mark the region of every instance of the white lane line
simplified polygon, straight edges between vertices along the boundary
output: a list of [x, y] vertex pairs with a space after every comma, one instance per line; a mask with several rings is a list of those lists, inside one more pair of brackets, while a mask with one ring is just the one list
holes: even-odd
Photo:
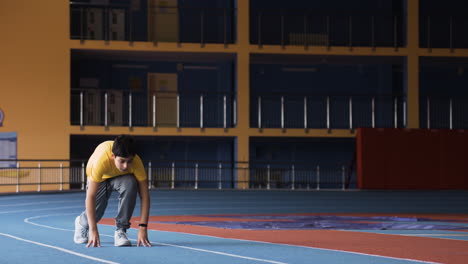
[[[73, 203], [73, 204], [80, 203], [84, 204], [84, 201], [86, 200], [79, 198], [81, 199], [69, 199], [62, 201], [46, 201], [36, 202], [18, 203], [0, 204], [0, 207], [11, 207], [26, 206], [37, 205], [46, 204]], [[116, 202], [119, 200], [117, 199], [109, 199], [108, 201], [110, 205], [112, 202]]]
[[468, 232], [467, 234], [433, 234], [427, 233], [429, 234], [397, 234], [395, 235], [410, 236], [429, 236], [427, 237], [434, 236], [468, 236]]
[[32, 222], [29, 220], [35, 219], [47, 217], [56, 216], [73, 215], [77, 216], [80, 214], [78, 213], [68, 213], [66, 214], [52, 214], [40, 216], [36, 216], [27, 218], [24, 219], [24, 222], [29, 224], [46, 228], [63, 231], [69, 231], [74, 232], [74, 230], [59, 228], [54, 227], [40, 224]]
[[34, 241], [25, 239], [15, 236], [9, 234], [1, 233], [0, 234], [1, 235], [15, 239], [21, 241], [37, 245], [54, 249], [60, 251], [70, 254], [80, 257], [92, 260], [103, 263], [114, 264], [120, 264], [117, 262], [115, 262], [102, 259], [90, 256], [76, 252], [59, 247], [54, 246]]
[[288, 246], [297, 247], [327, 251], [337, 252], [358, 255], [368, 256], [375, 257], [384, 258], [388, 259], [401, 260], [418, 263], [435, 264], [441, 264], [443, 263], [411, 259], [394, 257], [380, 255], [349, 251], [332, 249], [323, 248], [315, 247], [303, 246], [290, 244], [278, 243], [269, 242], [253, 240], [242, 239], [230, 238], [219, 237], [207, 235], [203, 235], [188, 233], [172, 231], [165, 231], [148, 229], [148, 231], [162, 232], [173, 233], [178, 233], [199, 236], [216, 238], [220, 239], [235, 240], [250, 242], [269, 244], [276, 245], [281, 245]]
[[[208, 250], [197, 248], [177, 245], [157, 242], [151, 242], [152, 244], [156, 244], [180, 248], [203, 252], [220, 255], [250, 260], [269, 263], [276, 264], [288, 264], [284, 262], [282, 262], [257, 258], [233, 254], [217, 251]], [[70, 214], [50, 214], [48, 215], [37, 216], [26, 218], [25, 217], [24, 222], [33, 225], [56, 230], [74, 232], [74, 230], [70, 229], [57, 228], [52, 226], [44, 225], [32, 222], [31, 219], [36, 219], [53, 216], [72, 215]], [[111, 237], [115, 237], [112, 235], [101, 234], [101, 236]], [[129, 239], [133, 241], [138, 241], [133, 239]]]
[[33, 209], [25, 210], [4, 211], [0, 211], [0, 214], [7, 214], [16, 213], [31, 212], [42, 211], [59, 210], [69, 209], [82, 208], [83, 210], [85, 209], [84, 204], [83, 205], [77, 206], [60, 207], [46, 208]]
[[[394, 257], [373, 254], [369, 254], [358, 252], [330, 249], [314, 247], [302, 246], [288, 244], [278, 243], [274, 243], [262, 241], [250, 240], [243, 239], [227, 238], [205, 235], [193, 234], [189, 233], [169, 231], [153, 230], [148, 231], [158, 232], [175, 233], [186, 234], [195, 236], [210, 237], [219, 239], [234, 240], [250, 242], [261, 243], [267, 244], [280, 245], [313, 249], [336, 252], [359, 255], [382, 258], [390, 259], [401, 260], [418, 263], [435, 264], [440, 264], [442, 263], [411, 259]], [[63, 231], [68, 231], [73, 232], [75, 230], [58, 228], [46, 225], [44, 225], [32, 222], [31, 219], [38, 219], [53, 216], [74, 215], [70, 213], [68, 214], [53, 214], [38, 216], [31, 217], [24, 219], [24, 222], [29, 224], [51, 229]], [[152, 242], [153, 244], [157, 244], [176, 247], [200, 251], [229, 256], [232, 254], [221, 252], [213, 251], [209, 251], [202, 249], [188, 247], [171, 244], [162, 243], [158, 242]], [[277, 264], [283, 264], [282, 262], [278, 262], [274, 261], [259, 259], [255, 259], [243, 256], [236, 255], [232, 255], [233, 257], [236, 256], [242, 258]], [[114, 236], [102, 234], [102, 236], [112, 237]], [[135, 241], [137, 240], [131, 239], [129, 239]]]
[[23, 194], [14, 195], [16, 194], [10, 194], [0, 195], [0, 203], [1, 201], [14, 200], [19, 200], [23, 201], [26, 199], [30, 198], [33, 200], [37, 198], [49, 198], [55, 195], [65, 196], [66, 195], [68, 197], [81, 197], [84, 193], [85, 192], [81, 193], [67, 193], [53, 194], [49, 194], [45, 193], [37, 195]]
[[202, 249], [184, 246], [174, 245], [175, 244], [159, 243], [159, 242], [156, 244], [166, 245], [164, 246], [169, 246], [186, 249], [197, 251], [205, 252], [209, 253], [216, 254], [233, 257], [245, 259], [262, 262], [278, 264], [287, 264], [283, 262], [269, 260], [256, 258], [244, 256], [233, 254], [216, 251]]
[[[77, 203], [75, 202], [79, 200], [78, 199], [76, 200], [58, 201], [49, 201], [37, 202], [19, 203], [12, 203], [0, 205], [0, 207], [9, 207], [28, 206], [33, 205], [50, 204], [69, 203]], [[78, 201], [83, 202], [82, 198]]]

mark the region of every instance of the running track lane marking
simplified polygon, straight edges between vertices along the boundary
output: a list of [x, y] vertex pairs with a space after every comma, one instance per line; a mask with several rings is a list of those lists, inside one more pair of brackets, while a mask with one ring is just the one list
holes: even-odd
[[80, 257], [93, 260], [99, 262], [111, 264], [119, 264], [119, 263], [106, 260], [93, 257], [79, 253], [62, 248], [38, 242], [25, 239], [8, 234], [2, 233], [0, 233], [0, 235], [1, 235], [15, 239], [21, 241], [26, 242], [37, 245], [50, 248]]
[[[158, 232], [175, 233], [179, 233], [197, 236], [211, 237], [221, 239], [236, 240], [241, 241], [245, 241], [269, 244], [282, 245], [307, 248], [320, 250], [337, 252], [375, 257], [407, 261], [419, 263], [434, 264], [440, 264], [442, 263], [419, 260], [402, 258], [401, 258], [370, 254], [349, 251], [330, 249], [323, 248], [302, 246], [296, 245], [284, 244], [261, 241], [241, 239], [231, 238], [227, 238], [205, 235], [194, 234], [188, 233], [167, 231], [155, 230], [150, 230], [148, 231]], [[234, 255], [227, 253], [212, 251], [170, 244], [160, 243], [151, 242], [151, 243], [170, 246], [189, 249], [192, 250], [203, 251], [215, 254], [219, 254], [223, 255], [243, 258], [255, 260], [272, 263], [279, 264], [283, 264], [285, 263], [266, 260], [256, 259], [251, 258], [242, 256]], [[74, 232], [74, 230], [58, 228], [50, 226], [40, 224], [29, 221], [32, 219], [35, 219], [53, 216], [57, 216], [70, 215], [70, 213], [66, 214], [56, 214], [37, 216], [26, 218], [25, 217], [24, 222], [30, 224], [47, 228], [57, 230]], [[104, 234], [102, 236], [112, 237], [114, 236]], [[136, 241], [134, 238], [129, 240]]]
[[250, 242], [263, 243], [267, 244], [280, 245], [306, 248], [319, 250], [328, 251], [338, 252], [351, 254], [368, 256], [375, 257], [391, 259], [408, 261], [411, 262], [431, 264], [441, 264], [443, 263], [420, 260], [411, 259], [394, 257], [380, 255], [363, 253], [350, 251], [322, 248], [297, 245], [281, 243], [277, 243], [261, 241], [244, 239], [230, 238], [219, 237], [207, 235], [202, 235], [189, 233], [170, 231], [157, 230], [153, 230], [149, 229], [148, 231], [166, 232], [171, 233], [179, 233], [197, 236], [213, 237], [213, 238], [233, 240], [246, 241]]
[[[232, 257], [237, 258], [246, 259], [256, 261], [269, 263], [276, 264], [286, 264], [288, 263], [276, 261], [264, 259], [250, 257], [239, 255], [222, 252], [202, 249], [172, 244], [162, 243], [149, 241], [153, 244], [156, 244], [175, 247], [180, 248], [187, 249], [195, 251], [207, 252], [208, 253], [215, 254]], [[51, 229], [63, 231], [67, 231], [74, 232], [74, 230], [68, 229], [58, 228], [50, 226], [40, 224], [29, 221], [32, 219], [35, 219], [53, 216], [69, 215], [71, 214], [53, 214], [51, 215], [47, 215], [30, 217], [24, 219], [24, 222], [29, 224], [38, 226]], [[115, 237], [111, 235], [101, 234], [101, 236], [111, 237]], [[138, 241], [135, 239], [128, 239], [134, 241]]]

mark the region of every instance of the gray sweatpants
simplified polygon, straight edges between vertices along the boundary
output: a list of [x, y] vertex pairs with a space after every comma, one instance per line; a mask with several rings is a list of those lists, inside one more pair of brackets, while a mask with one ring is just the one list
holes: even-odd
[[[117, 191], [119, 193], [118, 212], [115, 218], [116, 229], [123, 229], [125, 232], [130, 226], [130, 218], [132, 217], [136, 202], [136, 199], [138, 191], [138, 184], [136, 179], [133, 174], [128, 174], [126, 175], [119, 176], [107, 180], [100, 183], [96, 198], [96, 222], [99, 222], [103, 216], [107, 207], [109, 199], [113, 190]], [[83, 227], [88, 228], [88, 218], [87, 218], [86, 210], [80, 214], [80, 223]]]

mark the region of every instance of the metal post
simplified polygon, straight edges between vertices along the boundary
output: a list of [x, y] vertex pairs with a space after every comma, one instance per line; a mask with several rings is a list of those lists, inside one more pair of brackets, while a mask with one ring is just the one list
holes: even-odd
[[349, 16], [349, 46], [351, 49], [352, 45], [352, 16]]
[[106, 91], [105, 96], [105, 109], [104, 114], [105, 112], [105, 118], [104, 123], [105, 127], [108, 127], [108, 94]]
[[291, 174], [292, 172], [291, 178], [292, 176], [291, 189], [294, 190], [295, 188], [295, 167], [296, 166], [292, 165], [292, 170]]
[[353, 111], [352, 102], [352, 96], [350, 96], [349, 99], [349, 127], [351, 131], [353, 128], [353, 113], [352, 109]]
[[153, 128], [157, 127], [156, 126], [156, 97], [154, 93], [152, 96], [152, 118]]
[[60, 165], [60, 191], [63, 191], [63, 166], [61, 162]]
[[41, 175], [42, 177], [41, 172], [42, 172], [41, 167], [41, 163], [38, 163], [38, 187], [37, 192], [40, 192], [41, 190]]
[[308, 29], [307, 24], [308, 18], [307, 20], [307, 15], [304, 15], [304, 49], [307, 49], [308, 47]]
[[398, 48], [398, 42], [397, 37], [398, 39], [397, 30], [398, 23], [397, 19], [397, 16], [394, 16], [394, 47], [396, 51]]
[[407, 106], [406, 101], [403, 101], [403, 127], [405, 127], [406, 129], [407, 125]]
[[171, 189], [174, 189], [175, 187], [175, 164], [176, 163], [172, 162], [171, 169]]
[[176, 124], [177, 128], [180, 128], [180, 96], [181, 95], [177, 94], [177, 126]]
[[308, 124], [307, 120], [308, 122], [307, 109], [308, 111], [307, 106], [307, 96], [304, 96], [304, 129], [307, 129], [308, 128]]
[[104, 9], [104, 28], [104, 39], [107, 44], [110, 38], [109, 17], [109, 9], [110, 8], [106, 7]]
[[371, 102], [372, 119], [372, 128], [375, 128], [375, 99], [373, 96]]
[[398, 113], [397, 115], [398, 107], [398, 100], [397, 102], [398, 98], [396, 96], [394, 99], [394, 128], [397, 128], [398, 126]]
[[234, 97], [233, 104], [233, 126], [236, 126], [237, 124], [237, 102], [235, 98]]
[[426, 100], [427, 104], [427, 110], [426, 108], [427, 114], [426, 112], [427, 116], [427, 128], [430, 129], [430, 100], [428, 96], [427, 96]]
[[133, 21], [133, 12], [130, 8], [128, 13], [129, 19], [129, 40], [130, 44], [133, 44], [133, 26], [134, 28]]
[[219, 163], [218, 168], [218, 189], [222, 189], [222, 183], [221, 179], [222, 175], [222, 165], [223, 164]]
[[227, 99], [225, 94], [223, 97], [223, 128], [227, 129]]
[[[181, 31], [182, 33], [181, 28], [182, 28], [181, 23], [177, 23], [177, 44], [179, 48], [181, 44]], [[180, 9], [179, 7], [175, 7], [175, 8], [177, 12], [177, 17], [181, 17]]]
[[373, 16], [371, 16], [371, 46], [374, 50], [376, 46], [375, 43], [375, 17]]
[[17, 171], [17, 178], [16, 189], [16, 193], [20, 192], [19, 191], [20, 181], [20, 164], [18, 161], [16, 165]]
[[82, 128], [84, 125], [84, 100], [83, 91], [80, 91], [80, 127]]
[[284, 14], [282, 9], [281, 12], [281, 47], [284, 48], [285, 46], [284, 34], [285, 30], [284, 23]]
[[200, 95], [200, 128], [203, 128], [203, 120], [204, 122], [203, 117], [203, 95]]
[[197, 189], [198, 189], [198, 170], [199, 166], [198, 163], [196, 163], [195, 168], [195, 184], [194, 188]]
[[151, 161], [149, 162], [148, 163], [148, 189], [152, 189], [152, 184], [153, 186], [152, 181], [153, 183], [152, 178], [152, 165]]
[[258, 44], [259, 48], [262, 47], [261, 38], [261, 15], [262, 15], [261, 11], [259, 11], [258, 18]]
[[201, 36], [201, 40], [200, 45], [201, 43], [201, 47], [204, 47], [204, 41], [205, 43], [204, 36], [204, 10], [201, 10], [200, 16], [201, 20], [201, 25], [200, 23], [201, 28], [200, 30]]
[[129, 128], [133, 127], [132, 126], [132, 93], [129, 93]]
[[326, 16], [326, 25], [327, 41], [327, 48], [330, 49], [331, 47], [331, 36], [330, 17], [328, 16]]
[[281, 96], [281, 128], [284, 129], [284, 96]]
[[267, 165], [267, 189], [270, 190], [270, 179], [271, 181], [270, 176], [270, 165]]
[[261, 105], [262, 101], [261, 100], [261, 96], [259, 96], [258, 99], [258, 127], [259, 129], [262, 128], [262, 122], [261, 117], [262, 119], [261, 112]]
[[84, 162], [82, 162], [81, 171], [81, 190], [84, 190], [85, 188], [85, 167]]
[[223, 23], [224, 27], [224, 44], [226, 48], [228, 44], [227, 43], [227, 11], [225, 7], [223, 10], [223, 15], [224, 21], [223, 19], [224, 25]]
[[80, 7], [80, 42], [83, 43], [84, 41], [84, 26], [85, 24], [83, 20], [84, 20], [84, 10], [83, 12], [84, 8], [82, 7]]
[[453, 18], [454, 17], [450, 16], [449, 23], [449, 34], [450, 32], [449, 47], [452, 52], [453, 50]]
[[343, 164], [342, 169], [342, 190], [345, 190], [345, 184], [346, 186], [345, 181], [346, 177], [345, 173], [346, 169], [345, 171], [345, 167]]
[[449, 103], [449, 113], [450, 117], [449, 115], [450, 123], [450, 129], [453, 129], [453, 103], [452, 98], [450, 98]]
[[249, 177], [249, 181], [245, 180], [247, 179], [247, 175], [248, 171], [247, 170], [247, 166], [244, 165], [243, 168], [243, 176], [242, 178], [244, 179], [242, 184], [243, 188], [241, 189], [246, 189], [246, 187], [250, 182], [251, 179]]
[[427, 19], [427, 47], [430, 51], [431, 48], [430, 43], [431, 45], [430, 40], [430, 16], [428, 16]]
[[320, 190], [320, 167], [321, 166], [317, 165], [316, 170], [316, 181], [317, 183], [316, 190]]
[[326, 98], [326, 121], [327, 129], [330, 129], [330, 98], [328, 95]]

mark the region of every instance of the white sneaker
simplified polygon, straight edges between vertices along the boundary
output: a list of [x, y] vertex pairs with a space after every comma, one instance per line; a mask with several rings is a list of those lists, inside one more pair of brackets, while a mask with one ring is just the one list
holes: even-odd
[[74, 242], [78, 244], [84, 244], [88, 242], [88, 229], [83, 227], [79, 222], [80, 216], [77, 216], [75, 220], [75, 229], [74, 238]]
[[131, 243], [127, 236], [127, 235], [125, 231], [118, 229], [120, 230], [116, 230], [114, 236], [114, 246], [120, 247], [123, 246], [131, 246]]

